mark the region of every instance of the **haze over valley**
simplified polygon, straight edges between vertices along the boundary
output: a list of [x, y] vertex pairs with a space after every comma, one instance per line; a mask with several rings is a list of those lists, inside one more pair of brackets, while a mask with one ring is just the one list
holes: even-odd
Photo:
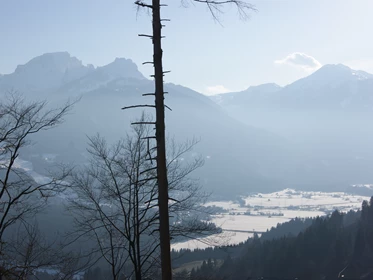
[[[182, 85], [166, 84], [167, 91], [166, 104], [173, 110], [166, 113], [168, 136], [181, 142], [185, 139], [198, 138], [199, 142], [187, 156], [203, 155], [206, 164], [194, 173], [206, 190], [216, 196], [249, 194], [255, 192], [277, 191], [286, 188], [304, 190], [345, 191], [350, 185], [369, 183], [373, 181], [371, 170], [373, 155], [369, 148], [373, 138], [373, 132], [370, 128], [372, 109], [370, 93], [373, 88], [373, 76], [365, 72], [353, 70], [343, 65], [326, 65], [314, 73], [285, 87], [269, 84], [251, 87], [241, 92], [221, 94], [209, 98]], [[152, 82], [141, 74], [130, 59], [118, 58], [104, 67], [86, 66], [67, 52], [45, 54], [17, 67], [14, 73], [1, 76], [0, 87], [3, 94], [16, 90], [29, 99], [47, 99], [51, 106], [59, 105], [69, 99], [78, 101], [64, 123], [52, 131], [44, 132], [36, 136], [34, 145], [28, 151], [26, 160], [32, 161], [35, 169], [41, 171], [48, 162], [45, 155], [51, 155], [58, 161], [85, 162], [87, 137], [99, 133], [111, 142], [118, 140], [129, 130], [129, 123], [139, 117], [142, 109], [120, 110], [125, 106], [152, 103], [151, 97], [142, 97], [143, 93], [152, 92]]]

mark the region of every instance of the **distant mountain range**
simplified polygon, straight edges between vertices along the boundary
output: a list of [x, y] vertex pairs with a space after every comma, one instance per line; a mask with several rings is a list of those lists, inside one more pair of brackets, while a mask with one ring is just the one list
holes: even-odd
[[284, 87], [274, 84], [267, 84], [251, 87], [243, 91], [223, 94], [210, 97], [216, 102], [224, 107], [235, 106], [245, 106], [246, 109], [262, 109], [281, 110], [285, 109], [296, 110], [320, 109], [333, 110], [373, 110], [373, 97], [372, 93], [373, 85], [373, 75], [366, 72], [353, 70], [342, 64], [336, 65], [325, 65], [309, 76], [296, 81]]
[[[282, 87], [275, 84], [267, 84], [249, 88], [241, 92], [229, 93], [211, 97], [215, 102], [221, 105], [228, 114], [245, 124], [265, 129], [290, 140], [306, 154], [320, 162], [323, 170], [331, 177], [340, 179], [351, 184], [372, 182], [373, 150], [373, 75], [362, 71], [357, 71], [341, 64], [336, 65], [326, 65], [312, 74], [289, 85]], [[319, 177], [319, 172], [315, 170], [314, 175]]]
[[[330, 112], [330, 108], [360, 111], [367, 110], [369, 88], [373, 88], [372, 75], [359, 71], [354, 71], [342, 65], [325, 66], [310, 76], [283, 88], [273, 83], [250, 88], [244, 91], [216, 96], [211, 99], [199, 93], [180, 85], [166, 84], [167, 91], [166, 102], [174, 111], [166, 111], [166, 129], [170, 137], [175, 136], [179, 142], [196, 137], [200, 140], [194, 151], [206, 158], [205, 166], [195, 174], [207, 191], [225, 197], [259, 191], [263, 192], [277, 190], [286, 187], [305, 189], [342, 189], [352, 183], [369, 183], [373, 176], [365, 153], [363, 164], [354, 158], [362, 155], [353, 151], [338, 151], [339, 161], [324, 151], [331, 146], [323, 145], [322, 133], [312, 129], [305, 129], [321, 144], [309, 143], [294, 137], [298, 128], [306, 125], [302, 119], [316, 121], [313, 117], [315, 111]], [[152, 97], [142, 97], [141, 94], [154, 91], [153, 82], [145, 78], [131, 60], [120, 58], [105, 66], [96, 68], [91, 65], [84, 66], [78, 59], [64, 52], [45, 54], [35, 58], [23, 65], [17, 67], [14, 73], [0, 76], [0, 92], [4, 93], [10, 90], [18, 90], [31, 99], [47, 99], [51, 106], [56, 106], [68, 98], [81, 98], [64, 124], [56, 129], [42, 133], [35, 138], [38, 143], [26, 151], [25, 158], [33, 161], [35, 169], [44, 165], [42, 154], [56, 154], [57, 158], [66, 161], [85, 162], [87, 137], [99, 133], [112, 142], [124, 136], [129, 129], [129, 123], [140, 116], [141, 110], [123, 111], [119, 108], [128, 105], [154, 103]], [[361, 133], [350, 146], [363, 147], [358, 139], [367, 135]], [[364, 102], [360, 102], [359, 95], [363, 96]], [[325, 120], [317, 120], [317, 124], [323, 123]], [[193, 152], [186, 157], [194, 157]], [[347, 129], [345, 134], [350, 135], [349, 129]], [[311, 117], [303, 117], [309, 113]]]

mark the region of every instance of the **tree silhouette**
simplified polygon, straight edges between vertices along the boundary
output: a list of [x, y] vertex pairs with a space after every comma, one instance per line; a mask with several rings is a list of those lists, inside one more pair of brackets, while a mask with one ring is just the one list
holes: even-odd
[[32, 274], [38, 267], [49, 265], [61, 265], [64, 258], [61, 254], [56, 254], [52, 245], [48, 243], [40, 233], [36, 225], [32, 225], [32, 219], [49, 204], [49, 199], [65, 190], [68, 186], [65, 181], [71, 173], [71, 168], [63, 168], [57, 173], [50, 174], [49, 179], [36, 181], [23, 169], [19, 167], [17, 163], [22, 149], [31, 143], [30, 139], [33, 135], [55, 127], [62, 122], [67, 113], [71, 110], [73, 103], [64, 104], [61, 108], [48, 109], [45, 101], [38, 101], [28, 102], [19, 93], [11, 92], [1, 97], [0, 106], [0, 280], [3, 275], [18, 277], [26, 277]]
[[[95, 241], [95, 248], [90, 254], [106, 261], [110, 265], [112, 280], [119, 280], [124, 270], [129, 277], [139, 280], [151, 277], [158, 268], [159, 250], [159, 213], [157, 205], [157, 192], [156, 171], [148, 159], [154, 153], [147, 145], [146, 136], [151, 132], [145, 124], [138, 124], [133, 127], [133, 131], [125, 138], [112, 145], [108, 145], [104, 138], [97, 136], [89, 138], [89, 153], [90, 163], [75, 172], [71, 182], [71, 187], [75, 194], [70, 200], [69, 209], [74, 217], [76, 229], [70, 234], [72, 241], [88, 239]], [[193, 238], [201, 234], [213, 234], [218, 230], [214, 224], [202, 222], [200, 215], [202, 205], [207, 197], [200, 189], [200, 185], [188, 175], [202, 165], [203, 161], [201, 157], [196, 157], [191, 160], [181, 160], [183, 156], [191, 150], [197, 141], [193, 140], [180, 145], [172, 141], [168, 142], [168, 153], [167, 168], [169, 183], [169, 194], [172, 198], [172, 202], [167, 205], [171, 216], [170, 234], [171, 238]], [[138, 122], [143, 123], [149, 121], [143, 117]]]

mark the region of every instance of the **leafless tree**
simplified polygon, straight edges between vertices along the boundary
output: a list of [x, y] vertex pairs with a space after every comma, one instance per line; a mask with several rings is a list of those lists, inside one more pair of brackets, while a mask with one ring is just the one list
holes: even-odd
[[[155, 149], [148, 145], [149, 130], [143, 118], [139, 123], [133, 127], [133, 133], [110, 147], [101, 136], [96, 136], [89, 139], [89, 152], [91, 156], [91, 163], [81, 170], [76, 170], [73, 180], [72, 185], [76, 195], [72, 197], [69, 208], [75, 216], [76, 230], [72, 236], [76, 239], [81, 238], [96, 239], [97, 249], [92, 251], [105, 259], [111, 268], [113, 280], [117, 280], [125, 268], [130, 269], [126, 272], [128, 276], [134, 275], [135, 279], [145, 279], [159, 267], [158, 262], [160, 241], [159, 236], [159, 213], [156, 169], [151, 162]], [[171, 218], [171, 231], [172, 237], [182, 236], [191, 238], [199, 234], [208, 233], [216, 229], [208, 224], [201, 222], [198, 216], [200, 204], [205, 201], [206, 195], [202, 193], [196, 181], [190, 178], [189, 174], [204, 163], [200, 157], [195, 157], [189, 161], [182, 157], [190, 152], [196, 141], [189, 141], [182, 145], [178, 145], [171, 141], [167, 163], [168, 169], [170, 202], [168, 207]]]
[[[10, 235], [19, 227], [23, 228], [22, 234], [26, 234], [30, 239], [31, 244], [35, 245], [37, 235], [35, 231], [30, 228], [27, 221], [46, 206], [49, 198], [64, 190], [66, 186], [64, 182], [68, 175], [70, 170], [66, 168], [62, 168], [58, 174], [50, 174], [50, 180], [45, 176], [45, 180], [37, 182], [23, 169], [18, 166], [19, 156], [23, 148], [31, 143], [30, 137], [35, 134], [41, 131], [50, 129], [61, 123], [66, 115], [72, 107], [74, 103], [68, 103], [57, 109], [46, 109], [46, 102], [27, 102], [23, 97], [16, 93], [10, 93], [3, 97], [0, 102], [0, 250], [1, 270], [0, 275], [9, 273], [9, 268], [13, 268], [19, 264], [22, 254], [13, 254], [18, 250], [22, 249], [18, 245], [22, 245], [17, 240], [6, 238], [6, 235]], [[19, 268], [11, 270], [24, 273], [33, 267], [27, 262], [22, 269]], [[25, 255], [30, 261], [29, 249], [26, 248]]]
[[[161, 42], [162, 38], [162, 29], [164, 22], [170, 19], [161, 19], [161, 7], [168, 5], [160, 3], [160, 0], [136, 0], [134, 3], [140, 8], [145, 8], [151, 11], [152, 17], [152, 35], [142, 34], [138, 35], [152, 39], [153, 47], [153, 60], [150, 62], [144, 62], [144, 64], [152, 64], [154, 68], [154, 73], [155, 89], [154, 93], [149, 93], [144, 95], [154, 95], [155, 99], [155, 105], [141, 105], [126, 107], [122, 109], [141, 107], [154, 107], [156, 111], [155, 132], [155, 138], [157, 143], [156, 148], [156, 164], [158, 188], [159, 222], [159, 228], [161, 244], [160, 248], [161, 250], [162, 276], [163, 280], [172, 280], [172, 272], [170, 250], [170, 232], [168, 200], [169, 200], [168, 189], [169, 191], [167, 173], [166, 150], [165, 127], [165, 115], [164, 111], [167, 107], [164, 102], [164, 83], [163, 76], [170, 71], [163, 71], [163, 52]], [[205, 4], [208, 8], [215, 20], [219, 21], [219, 14], [223, 12], [221, 8], [225, 5], [235, 5], [241, 18], [248, 18], [248, 12], [254, 10], [254, 6], [242, 0], [182, 0], [182, 3], [193, 2]]]
[[29, 279], [36, 275], [40, 272], [44, 270], [50, 271], [51, 275], [51, 279], [68, 280], [72, 278], [72, 276], [86, 266], [81, 263], [80, 253], [65, 252], [62, 244], [58, 244], [57, 240], [51, 241], [46, 238], [43, 233], [39, 231], [38, 226], [36, 222], [31, 222], [21, 221], [18, 227], [5, 244], [5, 248], [2, 257], [5, 261], [3, 267], [6, 267], [5, 275], [7, 280], [14, 279]]

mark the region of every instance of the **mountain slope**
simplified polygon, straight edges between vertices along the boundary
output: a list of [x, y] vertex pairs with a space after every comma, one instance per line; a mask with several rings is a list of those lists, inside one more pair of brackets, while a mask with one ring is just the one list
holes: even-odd
[[[229, 97], [229, 102], [222, 101], [220, 106], [209, 98], [185, 87], [166, 83], [166, 103], [173, 111], [166, 110], [167, 134], [181, 142], [194, 137], [200, 140], [194, 151], [205, 158], [205, 166], [195, 174], [208, 191], [224, 196], [260, 191], [271, 191], [286, 187], [306, 189], [345, 189], [346, 185], [354, 183], [369, 183], [373, 178], [370, 168], [373, 163], [373, 151], [369, 148], [373, 138], [373, 132], [366, 133], [371, 118], [369, 114], [358, 114], [352, 105], [361, 110], [361, 105], [366, 106], [373, 80], [368, 73], [350, 70], [338, 65], [328, 69], [324, 67], [309, 77], [283, 88], [272, 83], [250, 88], [242, 92], [223, 95]], [[5, 76], [0, 82], [0, 89], [4, 90], [11, 80], [18, 81], [25, 94], [32, 99], [47, 98], [51, 106], [57, 106], [68, 98], [80, 98], [72, 114], [67, 117], [65, 123], [52, 131], [41, 133], [34, 139], [38, 142], [27, 151], [30, 158], [43, 160], [43, 153], [56, 154], [58, 159], [78, 163], [85, 161], [87, 137], [99, 133], [106, 137], [110, 143], [124, 136], [130, 128], [130, 122], [141, 116], [141, 110], [136, 109], [123, 111], [121, 107], [138, 104], [153, 104], [153, 97], [142, 97], [142, 93], [148, 93], [154, 90], [153, 82], [144, 78], [131, 60], [119, 59], [104, 67], [83, 66], [69, 55], [58, 53], [55, 57], [51, 54], [26, 64], [24, 74], [19, 76], [15, 73]], [[44, 75], [43, 60], [49, 61], [48, 70], [54, 78], [44, 84], [43, 79], [31, 79]], [[340, 106], [341, 98], [346, 101], [346, 96], [350, 98], [350, 106]], [[31, 81], [34, 87], [25, 87]], [[194, 157], [193, 152], [186, 157]], [[76, 73], [69, 75], [66, 79], [66, 73]]]
[[364, 110], [373, 108], [373, 100], [371, 97], [373, 82], [373, 75], [362, 71], [353, 70], [346, 66], [339, 64], [337, 65], [325, 65], [311, 75], [296, 81], [282, 88], [274, 84], [266, 84], [254, 87], [251, 87], [244, 91], [235, 93], [227, 93], [212, 97], [214, 101], [220, 104], [224, 107], [235, 106], [243, 106], [247, 109], [269, 109], [280, 110], [285, 108], [293, 110], [322, 109]]
[[257, 86], [252, 86], [245, 90], [244, 91], [227, 93], [213, 96], [209, 97], [217, 103], [223, 106], [227, 106], [244, 103], [250, 103], [255, 102], [260, 98], [268, 98], [277, 92], [281, 90], [280, 86], [274, 83], [267, 83], [269, 84], [264, 84]]
[[[200, 140], [194, 151], [205, 158], [205, 166], [195, 173], [207, 190], [217, 195], [231, 195], [257, 191], [268, 191], [282, 188], [296, 181], [303, 182], [303, 177], [296, 178], [297, 173], [302, 174], [303, 165], [299, 161], [293, 147], [284, 139], [264, 130], [243, 125], [230, 117], [216, 104], [207, 97], [185, 87], [172, 84], [165, 84], [166, 89], [169, 93], [166, 97], [166, 104], [174, 110], [166, 112], [167, 134], [181, 142], [194, 137]], [[85, 162], [87, 137], [99, 133], [106, 137], [110, 143], [124, 136], [129, 129], [129, 123], [140, 116], [141, 110], [120, 110], [123, 106], [139, 104], [153, 104], [153, 97], [141, 97], [142, 93], [152, 92], [154, 88], [153, 82], [145, 79], [130, 60], [118, 59], [107, 66], [92, 69], [82, 76], [77, 74], [76, 79], [63, 80], [62, 70], [66, 63], [56, 64], [56, 69], [52, 69], [52, 73], [56, 73], [54, 82], [46, 85], [35, 82], [34, 92], [28, 96], [35, 99], [47, 97], [52, 107], [71, 97], [80, 97], [81, 99], [76, 105], [73, 113], [66, 118], [66, 122], [54, 130], [41, 133], [34, 140], [38, 143], [28, 150], [29, 158], [41, 158], [44, 153], [57, 154], [57, 159], [68, 161]], [[25, 85], [24, 80], [30, 81], [33, 76], [39, 77], [43, 73], [35, 73], [19, 77], [21, 85]], [[33, 62], [25, 66], [34, 69], [44, 69]], [[187, 157], [194, 157], [191, 152]], [[60, 54], [56, 54], [57, 60]]]
[[[290, 165], [294, 166], [295, 164], [288, 150], [288, 144], [283, 139], [260, 129], [251, 128], [241, 124], [228, 116], [217, 106], [206, 97], [186, 88], [170, 84], [165, 87], [169, 93], [166, 98], [166, 104], [171, 107], [173, 111], [166, 111], [166, 126], [169, 137], [176, 137], [178, 142], [183, 142], [187, 139], [195, 138], [200, 140], [194, 151], [205, 158], [205, 166], [196, 173], [205, 187], [216, 194], [229, 193], [242, 193], [263, 190], [270, 190], [282, 186], [283, 175], [289, 173]], [[83, 94], [81, 101], [77, 105], [73, 115], [65, 124], [53, 132], [55, 141], [51, 141], [51, 136], [39, 139], [40, 148], [44, 150], [53, 143], [51, 149], [55, 149], [58, 142], [61, 146], [59, 154], [68, 146], [67, 139], [60, 143], [59, 138], [65, 138], [67, 134], [77, 151], [84, 152], [86, 139], [85, 135], [92, 135], [99, 132], [111, 142], [123, 137], [125, 132], [129, 130], [129, 123], [139, 117], [141, 113], [140, 109], [123, 111], [119, 109], [124, 106], [139, 104], [151, 104], [153, 101], [151, 97], [141, 97], [141, 93], [150, 92], [153, 88], [153, 84], [147, 80], [135, 85], [129, 85], [118, 80], [114, 82]], [[281, 169], [277, 166], [282, 162]]]
[[353, 70], [343, 65], [338, 65], [326, 65], [311, 75], [282, 88], [278, 91], [269, 94], [262, 91], [257, 91], [254, 97], [245, 100], [239, 97], [242, 93], [234, 93], [220, 96], [220, 104], [228, 114], [246, 124], [263, 128], [286, 138], [297, 144], [303, 153], [311, 157], [321, 164], [315, 169], [311, 168], [316, 177], [320, 176], [324, 179], [340, 180], [341, 184], [368, 183], [373, 181], [371, 169], [373, 165], [373, 150], [371, 146], [373, 139], [373, 131], [371, 124], [373, 117], [373, 75], [362, 71]]

